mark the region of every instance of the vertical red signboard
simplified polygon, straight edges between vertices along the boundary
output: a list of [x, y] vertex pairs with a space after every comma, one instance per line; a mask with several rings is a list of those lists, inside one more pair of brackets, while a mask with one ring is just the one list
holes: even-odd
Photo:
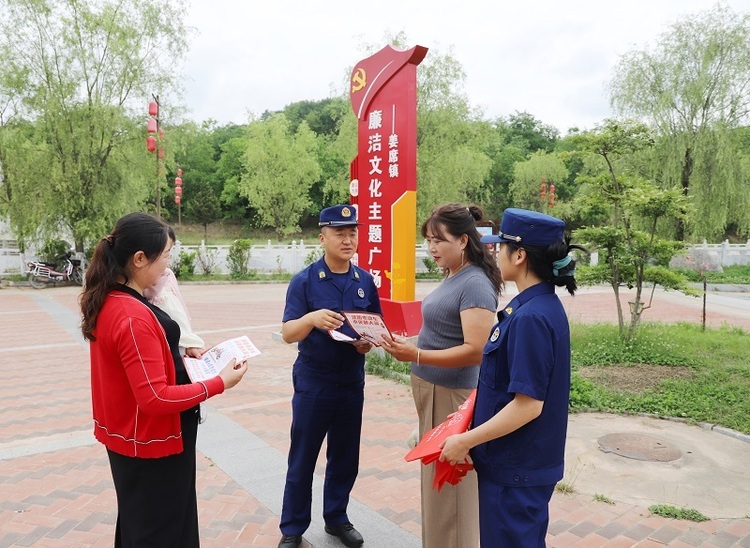
[[378, 288], [386, 321], [392, 330], [407, 335], [415, 335], [422, 323], [419, 303], [415, 302], [416, 188], [416, 129], [417, 113], [416, 68], [428, 51], [420, 45], [403, 52], [388, 46], [356, 64], [351, 75], [350, 97], [353, 110], [358, 119], [358, 154], [351, 164], [351, 202], [357, 205], [359, 219], [363, 224], [360, 230], [357, 264], [371, 273]]

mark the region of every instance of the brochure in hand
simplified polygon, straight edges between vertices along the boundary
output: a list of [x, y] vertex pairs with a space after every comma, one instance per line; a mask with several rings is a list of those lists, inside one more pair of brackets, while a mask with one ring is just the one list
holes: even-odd
[[239, 363], [260, 354], [260, 351], [247, 336], [230, 339], [216, 345], [208, 350], [199, 358], [183, 357], [186, 370], [192, 382], [203, 381], [217, 376], [224, 367], [234, 358]]
[[360, 339], [364, 339], [376, 346], [380, 346], [385, 334], [392, 337], [391, 333], [382, 316], [378, 313], [361, 311], [342, 311], [341, 313], [345, 318], [350, 327], [359, 335], [359, 339], [353, 338], [337, 330], [329, 330], [329, 335], [336, 341], [352, 343]]

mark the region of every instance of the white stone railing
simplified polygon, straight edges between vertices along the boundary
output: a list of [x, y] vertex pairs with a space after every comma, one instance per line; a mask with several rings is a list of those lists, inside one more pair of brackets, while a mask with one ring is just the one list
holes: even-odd
[[710, 257], [713, 264], [723, 267], [737, 265], [746, 265], [750, 264], [750, 239], [744, 244], [730, 244], [727, 239], [723, 243], [717, 244], [709, 244], [704, 240], [703, 244], [692, 245], [689, 249], [702, 251]]
[[[265, 245], [252, 245], [250, 251], [249, 270], [261, 273], [272, 273], [276, 272], [289, 273], [297, 273], [313, 260], [319, 257], [322, 252], [319, 243], [307, 244], [302, 241], [294, 241], [290, 244], [272, 244], [270, 239]], [[227, 245], [185, 245], [178, 242], [172, 252], [173, 261], [177, 260], [181, 253], [192, 253], [196, 254], [195, 264], [197, 273], [201, 273], [201, 264], [198, 255], [214, 254], [215, 260], [216, 272], [226, 274], [231, 270], [227, 258], [231, 246]], [[425, 244], [418, 244], [416, 248], [416, 272], [428, 272], [422, 260], [429, 255]]]
[[[271, 273], [276, 272], [295, 273], [302, 269], [313, 256], [319, 256], [320, 248], [318, 243], [306, 244], [302, 241], [294, 241], [290, 244], [272, 244], [270, 240], [264, 245], [252, 245], [249, 269], [261, 273]], [[709, 255], [714, 264], [725, 266], [750, 264], [750, 240], [744, 244], [731, 244], [727, 241], [719, 244], [702, 243], [690, 246], [690, 249], [700, 250]], [[32, 253], [21, 254], [14, 240], [0, 240], [0, 275], [21, 274], [25, 271], [25, 261], [38, 258]], [[176, 260], [180, 252], [201, 253], [215, 253], [215, 273], [229, 273], [227, 255], [231, 246], [227, 245], [184, 245], [179, 242], [172, 254]], [[425, 242], [416, 245], [416, 272], [427, 272], [423, 259], [429, 256]], [[200, 263], [196, 259], [196, 273], [201, 273]]]

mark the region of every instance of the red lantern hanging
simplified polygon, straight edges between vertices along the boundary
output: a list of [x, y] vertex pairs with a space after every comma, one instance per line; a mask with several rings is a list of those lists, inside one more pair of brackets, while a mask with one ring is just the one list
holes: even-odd
[[147, 130], [149, 134], [153, 134], [157, 132], [157, 121], [153, 118], [149, 118], [147, 122]]
[[181, 196], [183, 191], [182, 187], [178, 186], [176, 187], [175, 188], [175, 193], [177, 196]]
[[164, 148], [159, 148], [158, 153], [158, 158], [160, 159], [164, 159], [165, 155], [165, 151]]
[[182, 170], [183, 169], [179, 168], [177, 170], [177, 177], [182, 177]]
[[175, 186], [177, 187], [181, 187], [183, 183], [182, 178], [178, 176], [178, 177], [175, 178]]
[[175, 204], [180, 205], [181, 203], [181, 196], [177, 195], [175, 197]]
[[148, 108], [148, 112], [150, 116], [158, 116], [159, 110], [159, 106], [157, 102], [152, 100], [149, 104]]
[[165, 136], [165, 133], [163, 128], [159, 128], [159, 130], [158, 135], [160, 140], [164, 140]]
[[549, 190], [549, 207], [554, 209], [556, 196], [555, 193], [555, 185], [551, 183]]
[[540, 189], [540, 196], [543, 201], [546, 197], [547, 186], [546, 183], [542, 183]]
[[154, 152], [156, 149], [156, 141], [155, 137], [151, 136], [147, 136], [147, 150], [150, 152]]

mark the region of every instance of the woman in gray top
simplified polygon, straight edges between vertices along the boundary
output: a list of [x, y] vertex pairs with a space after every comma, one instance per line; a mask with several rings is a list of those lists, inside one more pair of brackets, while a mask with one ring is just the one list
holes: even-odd
[[[501, 275], [494, 258], [480, 239], [476, 224], [483, 216], [482, 210], [475, 206], [468, 207], [457, 204], [447, 204], [435, 209], [422, 226], [422, 235], [427, 240], [430, 253], [446, 275], [441, 284], [422, 301], [423, 324], [416, 345], [401, 339], [389, 341], [382, 346], [397, 359], [411, 362], [411, 384], [419, 421], [419, 438], [442, 422], [462, 404], [477, 384], [483, 349], [496, 318], [495, 314], [502, 283]], [[477, 476], [471, 473], [455, 486], [447, 484], [439, 491], [433, 490], [434, 464], [421, 467], [422, 541], [424, 548], [455, 548], [476, 547], [479, 543]]]

